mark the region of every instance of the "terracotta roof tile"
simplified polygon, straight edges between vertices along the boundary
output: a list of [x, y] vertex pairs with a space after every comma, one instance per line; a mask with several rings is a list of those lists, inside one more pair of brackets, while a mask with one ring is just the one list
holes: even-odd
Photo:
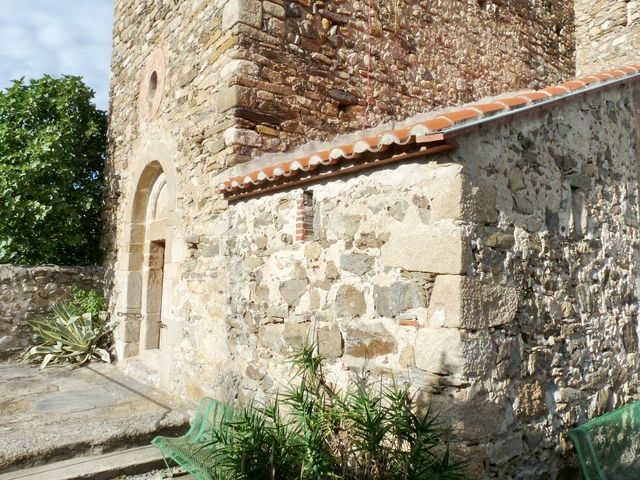
[[490, 102], [492, 103], [474, 104], [468, 107], [470, 109], [476, 110], [484, 114], [491, 113], [507, 109], [504, 104], [500, 104], [495, 102]]
[[576, 79], [586, 84], [590, 84], [595, 83], [600, 81], [597, 77], [593, 76], [586, 76]]
[[618, 78], [626, 75], [628, 74], [624, 71], [620, 69], [615, 69], [605, 72], [606, 73], [612, 75], [612, 76]]
[[477, 110], [472, 109], [468, 108], [467, 109], [455, 111], [448, 113], [442, 115], [453, 123], [453, 124], [476, 117], [480, 114]]
[[551, 97], [552, 95], [544, 91], [537, 91], [533, 92], [525, 93], [521, 95], [518, 96], [520, 97], [528, 99], [530, 102], [545, 99]]
[[428, 120], [420, 123], [432, 131], [440, 130], [452, 126], [456, 123], [454, 121], [445, 116], [442, 115]]
[[600, 80], [605, 81], [605, 80], [609, 80], [615, 78], [611, 73], [607, 72], [603, 72], [601, 73], [593, 75]]
[[579, 80], [570, 80], [572, 81], [565, 82], [559, 85], [560, 87], [564, 87], [570, 90], [574, 90], [585, 87], [587, 84]]
[[530, 100], [526, 99], [521, 96], [516, 96], [514, 97], [510, 97], [497, 100], [496, 99], [496, 103], [505, 105], [505, 107], [511, 108], [524, 105], [530, 103]]
[[640, 73], [640, 63], [596, 74], [585, 76], [537, 91], [523, 93], [482, 103], [476, 103], [457, 110], [446, 112], [429, 119], [417, 121], [394, 130], [389, 130], [362, 138], [349, 143], [296, 158], [288, 162], [279, 163], [261, 168], [225, 181], [219, 185], [219, 191], [225, 195], [232, 196], [249, 191], [255, 187], [259, 188], [263, 185], [297, 175], [301, 172], [310, 172], [321, 166], [333, 165], [343, 160], [347, 160], [368, 152], [373, 153], [383, 151], [393, 145], [406, 145], [413, 142], [417, 144], [432, 144], [446, 140], [449, 129], [492, 116], [502, 112], [516, 113], [520, 107], [541, 102], [547, 103], [556, 101], [568, 94], [588, 87], [599, 88], [598, 83], [606, 83], [618, 78], [634, 75]]
[[550, 94], [553, 97], [565, 94], [570, 92], [571, 91], [567, 88], [563, 86], [557, 85], [559, 86], [554, 86], [543, 89], [542, 92]]

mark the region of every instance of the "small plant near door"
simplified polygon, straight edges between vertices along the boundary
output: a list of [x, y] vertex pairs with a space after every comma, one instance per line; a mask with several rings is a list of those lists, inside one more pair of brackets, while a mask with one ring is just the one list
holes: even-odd
[[28, 363], [40, 363], [41, 369], [50, 364], [63, 363], [71, 363], [77, 366], [83, 365], [95, 358], [110, 363], [111, 359], [109, 351], [113, 337], [113, 332], [117, 324], [109, 320], [106, 310], [106, 302], [101, 294], [95, 290], [85, 290], [75, 289], [70, 303], [54, 305], [51, 313], [44, 315], [37, 315], [27, 319], [27, 324], [30, 331], [30, 347], [22, 354], [21, 359]]

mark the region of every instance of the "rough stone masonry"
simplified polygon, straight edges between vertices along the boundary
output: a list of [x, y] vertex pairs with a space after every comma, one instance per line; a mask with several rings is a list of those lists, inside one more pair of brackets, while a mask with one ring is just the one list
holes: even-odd
[[[455, 151], [354, 174], [229, 204], [217, 194], [216, 184], [234, 174], [273, 163], [307, 140], [325, 140], [338, 134], [514, 89], [547, 84], [574, 75], [574, 10], [564, 2], [376, 2], [371, 12], [364, 2], [220, 0], [186, 2], [152, 1], [117, 1], [114, 31], [108, 238], [113, 312], [122, 319], [116, 344], [119, 358], [146, 361], [150, 377], [163, 388], [194, 399], [206, 394], [229, 401], [260, 399], [290, 377], [285, 355], [306, 338], [315, 338], [331, 363], [331, 375], [340, 384], [354, 370], [405, 379], [445, 413], [455, 432], [455, 453], [471, 459], [470, 478], [553, 478], [568, 461], [567, 428], [632, 398], [637, 394], [636, 247], [638, 236], [637, 172], [639, 109], [637, 88], [621, 87], [590, 95], [460, 137]], [[321, 150], [329, 144], [320, 143], [305, 148]], [[308, 223], [300, 236], [299, 218]]]
[[8, 265], [0, 265], [0, 360], [4, 360], [20, 353], [27, 345], [27, 333], [24, 329], [24, 321], [28, 316], [48, 311], [54, 303], [68, 300], [70, 296], [70, 289], [74, 287], [87, 289], [92, 288], [101, 288], [102, 269], [94, 267], [62, 267], [49, 265], [34, 267], [24, 267]]

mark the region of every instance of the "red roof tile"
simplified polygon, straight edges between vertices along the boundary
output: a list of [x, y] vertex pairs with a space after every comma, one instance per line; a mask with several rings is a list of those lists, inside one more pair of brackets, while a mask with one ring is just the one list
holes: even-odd
[[311, 171], [321, 166], [333, 165], [341, 161], [350, 159], [367, 152], [373, 153], [383, 151], [391, 145], [405, 145], [410, 143], [425, 144], [445, 141], [448, 129], [473, 121], [486, 118], [501, 112], [517, 113], [519, 108], [530, 104], [555, 102], [567, 94], [587, 88], [599, 88], [598, 82], [605, 85], [615, 79], [640, 73], [640, 63], [592, 75], [586, 76], [537, 91], [528, 92], [483, 103], [477, 103], [455, 110], [443, 113], [430, 119], [417, 121], [409, 126], [383, 132], [326, 150], [320, 151], [285, 162], [260, 168], [245, 175], [234, 177], [220, 184], [219, 191], [227, 196], [234, 196], [271, 182], [294, 176], [301, 172]]
[[530, 100], [521, 96], [515, 96], [496, 100], [495, 104], [496, 103], [504, 105], [507, 109], [520, 106], [527, 104], [531, 102]]

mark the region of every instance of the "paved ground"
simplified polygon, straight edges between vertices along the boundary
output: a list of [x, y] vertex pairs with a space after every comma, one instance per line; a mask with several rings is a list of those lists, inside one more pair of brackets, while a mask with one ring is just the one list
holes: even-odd
[[115, 449], [146, 444], [157, 434], [177, 434], [186, 431], [188, 412], [193, 406], [140, 383], [126, 376], [116, 368], [107, 364], [93, 364], [77, 369], [66, 367], [49, 367], [41, 371], [37, 367], [0, 363], [0, 472], [77, 456], [99, 453]]

